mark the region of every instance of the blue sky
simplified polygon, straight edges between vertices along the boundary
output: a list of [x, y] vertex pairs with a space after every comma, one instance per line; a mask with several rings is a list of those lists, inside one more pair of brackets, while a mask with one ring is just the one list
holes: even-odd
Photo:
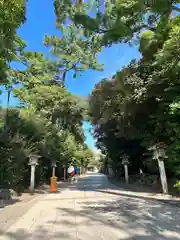
[[[117, 44], [119, 45], [114, 45], [110, 48], [106, 48], [99, 56], [99, 61], [104, 63], [104, 72], [99, 72], [87, 71], [80, 77], [74, 80], [69, 74], [67, 84], [67, 89], [73, 93], [78, 94], [83, 96], [87, 96], [91, 91], [95, 84], [105, 77], [113, 75], [116, 71], [121, 69], [125, 65], [133, 58], [139, 58], [139, 53], [136, 47], [130, 47], [126, 44]], [[52, 0], [29, 0], [28, 4], [27, 13], [27, 22], [18, 30], [18, 34], [27, 42], [27, 49], [33, 51], [41, 51], [48, 55], [48, 49], [42, 45], [45, 34], [50, 35], [59, 35], [59, 33], [56, 29], [55, 24], [55, 18]], [[89, 146], [94, 147], [94, 140], [89, 132], [90, 124], [85, 123], [85, 133], [87, 138], [87, 142]], [[6, 94], [1, 95], [1, 104], [6, 105]], [[13, 105], [17, 104], [17, 100], [11, 98], [11, 104]]]

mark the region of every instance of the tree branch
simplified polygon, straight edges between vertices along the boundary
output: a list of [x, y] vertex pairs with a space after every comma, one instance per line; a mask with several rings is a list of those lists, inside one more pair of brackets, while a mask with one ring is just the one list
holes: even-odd
[[179, 8], [176, 6], [172, 6], [172, 10], [179, 12], [180, 12], [180, 8]]

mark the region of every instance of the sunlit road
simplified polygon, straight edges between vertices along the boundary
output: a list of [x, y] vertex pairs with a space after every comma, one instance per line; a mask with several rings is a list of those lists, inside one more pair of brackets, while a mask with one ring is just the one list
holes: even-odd
[[6, 234], [0, 237], [0, 240], [21, 240], [28, 239], [32, 240], [47, 239], [52, 240], [56, 239], [67, 240], [119, 240], [124, 239], [129, 240], [133, 239], [150, 240], [158, 240], [165, 239], [180, 240], [180, 211], [177, 207], [141, 196], [136, 193], [132, 196], [129, 192], [118, 188], [110, 183], [104, 175], [98, 174], [91, 174], [83, 178], [75, 185], [57, 194], [50, 194], [41, 199], [20, 219], [9, 229]]

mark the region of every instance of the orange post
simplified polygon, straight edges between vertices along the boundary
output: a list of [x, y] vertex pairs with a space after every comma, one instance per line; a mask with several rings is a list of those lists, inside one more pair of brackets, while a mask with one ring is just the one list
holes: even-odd
[[51, 193], [53, 193], [57, 192], [57, 177], [53, 176], [52, 178], [51, 176], [50, 190]]

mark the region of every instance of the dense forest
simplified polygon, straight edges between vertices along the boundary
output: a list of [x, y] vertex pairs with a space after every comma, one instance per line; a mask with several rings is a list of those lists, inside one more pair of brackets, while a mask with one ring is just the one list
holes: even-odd
[[[87, 108], [83, 106], [87, 105], [81, 97], [71, 94], [65, 87], [65, 83], [68, 72], [72, 73], [74, 78], [87, 69], [101, 70], [102, 66], [96, 62], [96, 56], [99, 50], [95, 47], [88, 48], [90, 40], [83, 38], [83, 33], [79, 34], [73, 22], [67, 27], [63, 24], [63, 20], [59, 21], [60, 15], [56, 14], [58, 24], [57, 28], [61, 34], [61, 37], [55, 36], [45, 36], [43, 44], [47, 47], [53, 57], [48, 58], [40, 52], [31, 52], [26, 50], [26, 42], [17, 35], [17, 30], [22, 24], [26, 22], [26, 1], [18, 0], [10, 0], [6, 1], [2, 0], [0, 3], [0, 28], [1, 32], [0, 45], [0, 75], [2, 90], [8, 92], [7, 102], [9, 107], [7, 109], [2, 107], [0, 111], [0, 185], [14, 188], [25, 187], [29, 186], [30, 176], [29, 160], [34, 157], [38, 158], [38, 163], [36, 180], [37, 184], [41, 181], [49, 181], [52, 171], [52, 162], [55, 161], [58, 168], [67, 167], [71, 164], [78, 167], [86, 167], [93, 156], [93, 152], [85, 143], [85, 137], [83, 129], [83, 122], [86, 118]], [[20, 104], [15, 108], [11, 108], [10, 95], [12, 94], [17, 98]], [[13, 62], [17, 62], [21, 67], [15, 69], [11, 66]]]
[[[158, 174], [158, 169], [157, 162], [153, 160], [152, 155], [148, 148], [159, 142], [163, 142], [167, 146], [166, 150], [167, 158], [165, 164], [168, 177], [180, 177], [180, 124], [180, 111], [179, 113], [180, 99], [179, 91], [180, 85], [180, 10], [178, 6], [179, 1], [146, 1], [115, 1], [106, 5], [103, 13], [97, 9], [96, 18], [92, 19], [85, 14], [76, 19], [87, 19], [82, 23], [93, 35], [99, 33], [99, 38], [103, 46], [109, 46], [115, 43], [127, 43], [138, 46], [141, 56], [140, 60], [133, 59], [127, 66], [125, 66], [109, 79], [105, 78], [96, 85], [89, 99], [89, 107], [90, 118], [94, 126], [94, 133], [97, 140], [97, 145], [107, 157], [106, 162], [112, 166], [115, 171], [122, 169], [122, 157], [125, 153], [129, 158], [130, 162], [130, 171], [137, 174], [141, 168], [145, 173]], [[90, 22], [96, 22], [96, 28], [90, 29]]]
[[[162, 142], [167, 146], [166, 151], [167, 157], [165, 164], [168, 177], [180, 177], [180, 58], [180, 0], [160, 0], [154, 1], [128, 0], [104, 1], [104, 5], [101, 0], [88, 1], [76, 0], [78, 1], [54, 0], [54, 8], [56, 16], [56, 24], [61, 36], [45, 36], [43, 44], [49, 49], [53, 57], [49, 59], [40, 52], [26, 52], [26, 43], [16, 34], [17, 30], [26, 20], [26, 2], [14, 0], [2, 1], [0, 3], [1, 20], [0, 25], [1, 32], [0, 45], [0, 70], [1, 84], [8, 92], [8, 99], [11, 92], [19, 99], [22, 107], [14, 109], [1, 109], [0, 151], [1, 159], [0, 172], [1, 182], [15, 186], [20, 182], [24, 182], [28, 171], [28, 158], [34, 155], [40, 156], [40, 170], [42, 178], [46, 176], [47, 166], [54, 158], [60, 166], [71, 164], [86, 166], [93, 155], [92, 152], [84, 142], [83, 121], [90, 120], [94, 129], [94, 136], [97, 141], [97, 146], [105, 156], [104, 164], [109, 165], [119, 174], [122, 169], [122, 156], [127, 155], [129, 159], [131, 173], [138, 173], [140, 168], [144, 172], [158, 174], [157, 162], [153, 160], [148, 148], [157, 143]], [[88, 99], [88, 104], [84, 103], [84, 100], [70, 93], [65, 87], [67, 73], [72, 73], [74, 79], [88, 69], [99, 71], [103, 70], [103, 66], [97, 60], [98, 53], [105, 47], [125, 43], [139, 48], [141, 60], [133, 59], [128, 65], [123, 67], [113, 77], [103, 79], [94, 88]], [[15, 61], [21, 63], [23, 67], [19, 69], [13, 69], [10, 63]]]

